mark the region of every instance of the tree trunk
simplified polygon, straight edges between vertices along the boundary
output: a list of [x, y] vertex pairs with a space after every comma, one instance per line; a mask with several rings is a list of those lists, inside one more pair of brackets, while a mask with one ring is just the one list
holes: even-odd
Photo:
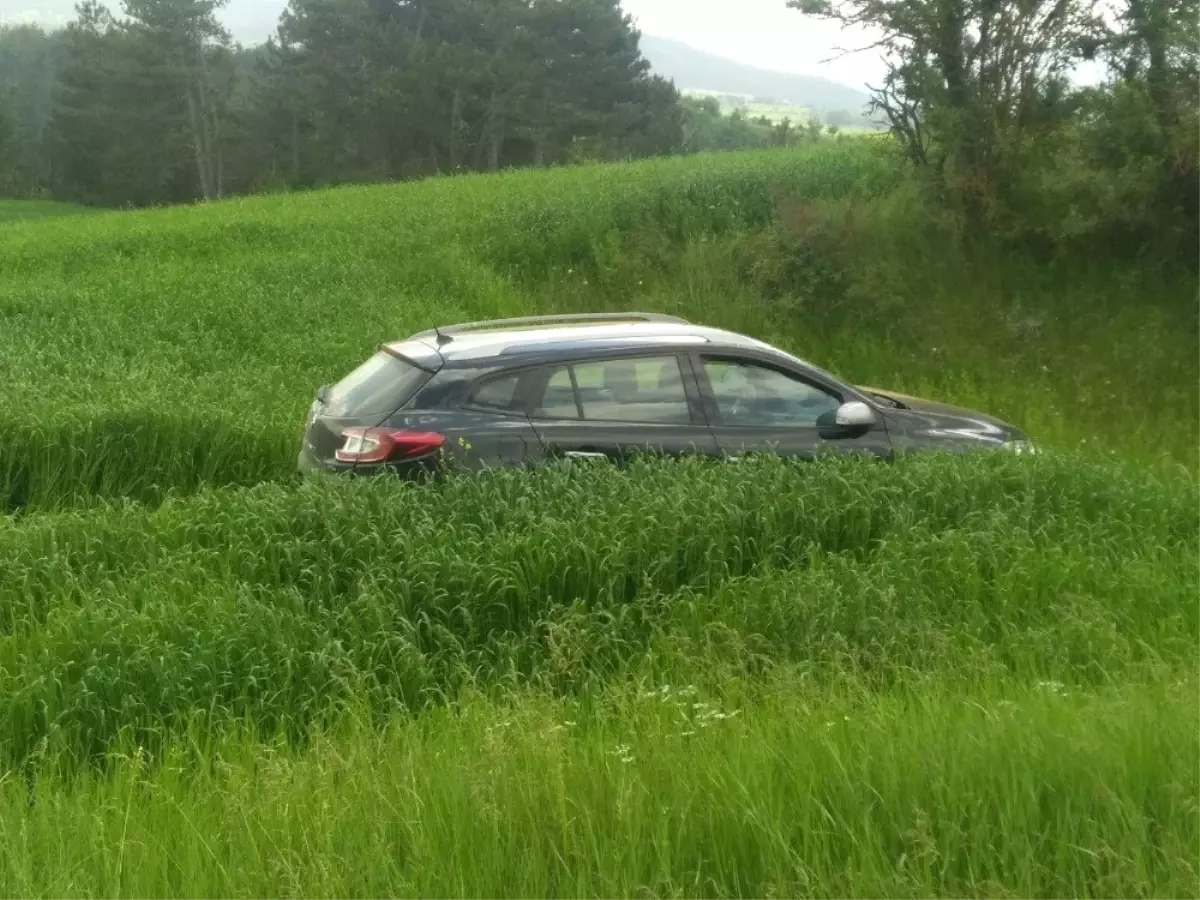
[[291, 125], [291, 164], [292, 172], [291, 187], [295, 187], [299, 184], [300, 161], [300, 155], [298, 135], [298, 111], [294, 105], [291, 110], [292, 114]]
[[534, 140], [534, 156], [533, 163], [534, 167], [540, 168], [544, 166], [545, 154], [545, 146], [548, 138], [549, 124], [549, 86], [547, 85], [543, 88]]
[[459, 166], [459, 152], [462, 122], [461, 117], [461, 90], [456, 88], [453, 94], [450, 121], [450, 131], [448, 145], [450, 170], [455, 171]]
[[1165, 33], [1169, 23], [1164, 20], [1165, 4], [1148, 2], [1144, 0], [1132, 0], [1129, 6], [1131, 16], [1135, 22], [1135, 29], [1145, 46], [1147, 56], [1146, 85], [1156, 119], [1161, 129], [1166, 132], [1175, 124], [1168, 83], [1167, 39]]
[[186, 94], [193, 141], [193, 146], [202, 196], [205, 201], [211, 200], [213, 192], [210, 184], [203, 143], [203, 131], [199, 121], [196, 101], [189, 84]]
[[499, 167], [500, 154], [504, 138], [504, 123], [502, 113], [500, 109], [500, 99], [498, 90], [493, 88], [489, 104], [488, 126], [487, 133], [488, 159], [488, 171], [496, 171]]

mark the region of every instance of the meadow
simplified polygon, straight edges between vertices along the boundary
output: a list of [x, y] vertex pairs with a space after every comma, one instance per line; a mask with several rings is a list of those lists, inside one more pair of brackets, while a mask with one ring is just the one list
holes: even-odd
[[[11, 219], [0, 228], [0, 887], [3, 895], [1196, 896], [1200, 887], [1200, 515], [1200, 365], [1194, 271], [1127, 261], [988, 254], [968, 246], [914, 191], [883, 146], [851, 142], [784, 152], [737, 154], [249, 198], [196, 208]], [[337, 379], [381, 342], [439, 323], [536, 311], [660, 309], [767, 338], [852, 380], [985, 408], [1024, 427], [1048, 451], [1040, 456], [727, 466], [700, 461], [499, 472], [432, 485], [297, 478], [293, 471], [303, 413], [318, 385]]]
[[89, 208], [74, 204], [41, 200], [17, 200], [0, 198], [0, 225], [14, 221], [36, 220], [59, 216], [85, 214], [93, 211]]

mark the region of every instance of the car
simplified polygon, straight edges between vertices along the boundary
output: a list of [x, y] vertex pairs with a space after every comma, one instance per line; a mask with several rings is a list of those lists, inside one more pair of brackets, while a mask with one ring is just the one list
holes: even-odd
[[691, 454], [733, 461], [758, 452], [808, 459], [827, 453], [857, 453], [886, 459], [905, 452], [992, 450], [1033, 452], [1026, 435], [1016, 427], [979, 412], [875, 388], [848, 384], [821, 368], [755, 338], [662, 314], [636, 312], [523, 317], [436, 327], [384, 345], [336, 384], [319, 388], [309, 410], [297, 467], [302, 472], [415, 474], [540, 465], [564, 458], [621, 461], [646, 452], [675, 458]]

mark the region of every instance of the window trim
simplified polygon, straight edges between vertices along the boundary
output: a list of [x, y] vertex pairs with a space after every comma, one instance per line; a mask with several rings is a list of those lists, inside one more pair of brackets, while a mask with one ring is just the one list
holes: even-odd
[[708, 352], [691, 353], [694, 376], [704, 400], [705, 412], [712, 426], [739, 429], [752, 429], [793, 432], [805, 429], [816, 429], [820, 427], [816, 423], [797, 425], [742, 425], [726, 422], [721, 414], [713, 388], [705, 365], [706, 361], [720, 361], [768, 369], [786, 377], [805, 384], [834, 397], [840, 404], [846, 402], [847, 394], [842, 386], [831, 383], [778, 361], [765, 359], [757, 355], [715, 350]]
[[[526, 398], [528, 418], [534, 422], [551, 422], [574, 423], [599, 426], [628, 425], [642, 427], [706, 427], [709, 422], [703, 403], [703, 398], [697, 383], [689, 351], [638, 348], [633, 350], [609, 354], [595, 354], [565, 358], [539, 364], [535, 367], [545, 374], [531, 381], [531, 385], [540, 385], [540, 390], [532, 389]], [[650, 422], [628, 419], [588, 419], [583, 416], [583, 407], [574, 367], [591, 363], [602, 364], [621, 359], [647, 360], [673, 358], [678, 365], [689, 416], [687, 422]], [[537, 415], [532, 402], [534, 398], [542, 398], [554, 370], [567, 367], [571, 378], [578, 418], [570, 419], [558, 417]]]

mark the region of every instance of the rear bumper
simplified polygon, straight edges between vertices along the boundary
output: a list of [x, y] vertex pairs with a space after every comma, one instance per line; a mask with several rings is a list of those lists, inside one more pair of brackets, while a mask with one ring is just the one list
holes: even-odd
[[304, 476], [320, 473], [341, 474], [357, 477], [365, 477], [381, 475], [395, 475], [414, 480], [424, 478], [434, 474], [431, 468], [419, 460], [408, 464], [357, 464], [320, 460], [306, 445], [300, 452], [297, 459], [297, 471]]
[[301, 450], [297, 459], [297, 468], [298, 472], [305, 475], [320, 472], [328, 472], [332, 473], [347, 472], [353, 470], [353, 466], [320, 460], [306, 445]]

